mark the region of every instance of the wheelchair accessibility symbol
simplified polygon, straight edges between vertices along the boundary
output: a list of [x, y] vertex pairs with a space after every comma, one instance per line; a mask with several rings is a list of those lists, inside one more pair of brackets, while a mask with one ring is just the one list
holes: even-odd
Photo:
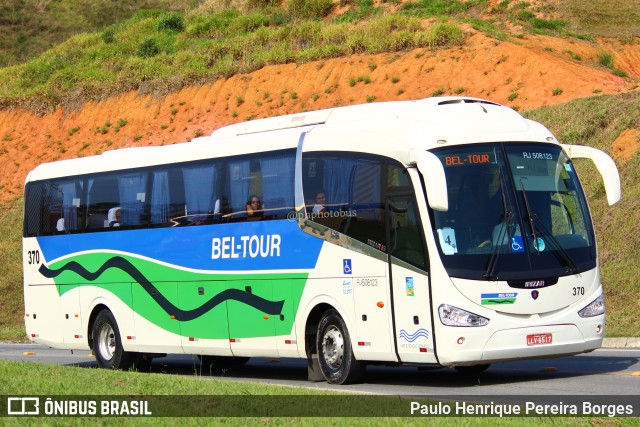
[[511, 252], [515, 253], [524, 252], [524, 248], [523, 243], [522, 236], [514, 236], [512, 237], [511, 238], [511, 245], [510, 243], [511, 248]]
[[352, 274], [352, 272], [351, 259], [344, 259], [343, 262], [344, 262], [343, 267], [343, 273], [346, 274]]

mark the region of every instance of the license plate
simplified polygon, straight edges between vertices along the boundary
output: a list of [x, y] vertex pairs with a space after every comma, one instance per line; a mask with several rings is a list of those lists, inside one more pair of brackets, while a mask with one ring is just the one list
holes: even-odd
[[550, 333], [545, 333], [541, 334], [537, 334], [527, 335], [527, 345], [530, 346], [538, 345], [551, 344], [552, 342], [552, 334]]

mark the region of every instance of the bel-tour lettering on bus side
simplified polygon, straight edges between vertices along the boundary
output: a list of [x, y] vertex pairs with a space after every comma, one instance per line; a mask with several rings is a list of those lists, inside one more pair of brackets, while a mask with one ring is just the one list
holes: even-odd
[[212, 259], [221, 259], [254, 258], [259, 257], [263, 258], [270, 257], [280, 257], [280, 249], [281, 237], [278, 233], [268, 235], [250, 235], [219, 237], [212, 238]]

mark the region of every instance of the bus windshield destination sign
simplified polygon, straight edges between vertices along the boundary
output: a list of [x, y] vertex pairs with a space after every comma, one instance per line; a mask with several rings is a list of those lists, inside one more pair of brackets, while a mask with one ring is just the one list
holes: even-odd
[[491, 156], [488, 154], [470, 154], [464, 157], [456, 155], [450, 156], [445, 157], [445, 165], [448, 166], [463, 165], [482, 164], [491, 163]]

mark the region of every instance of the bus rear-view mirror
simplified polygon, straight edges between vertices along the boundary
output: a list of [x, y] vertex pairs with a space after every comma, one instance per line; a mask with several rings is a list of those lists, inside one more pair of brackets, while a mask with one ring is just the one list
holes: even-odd
[[582, 158], [591, 159], [600, 173], [603, 179], [608, 202], [609, 205], [613, 205], [619, 201], [621, 197], [621, 187], [619, 173], [614, 161], [609, 155], [600, 150], [590, 147], [578, 145], [574, 145], [562, 144], [561, 146], [570, 159]]
[[446, 177], [443, 165], [436, 155], [428, 151], [424, 151], [412, 150], [411, 156], [417, 167], [424, 179], [428, 203], [431, 208], [437, 211], [448, 211], [448, 201]]

